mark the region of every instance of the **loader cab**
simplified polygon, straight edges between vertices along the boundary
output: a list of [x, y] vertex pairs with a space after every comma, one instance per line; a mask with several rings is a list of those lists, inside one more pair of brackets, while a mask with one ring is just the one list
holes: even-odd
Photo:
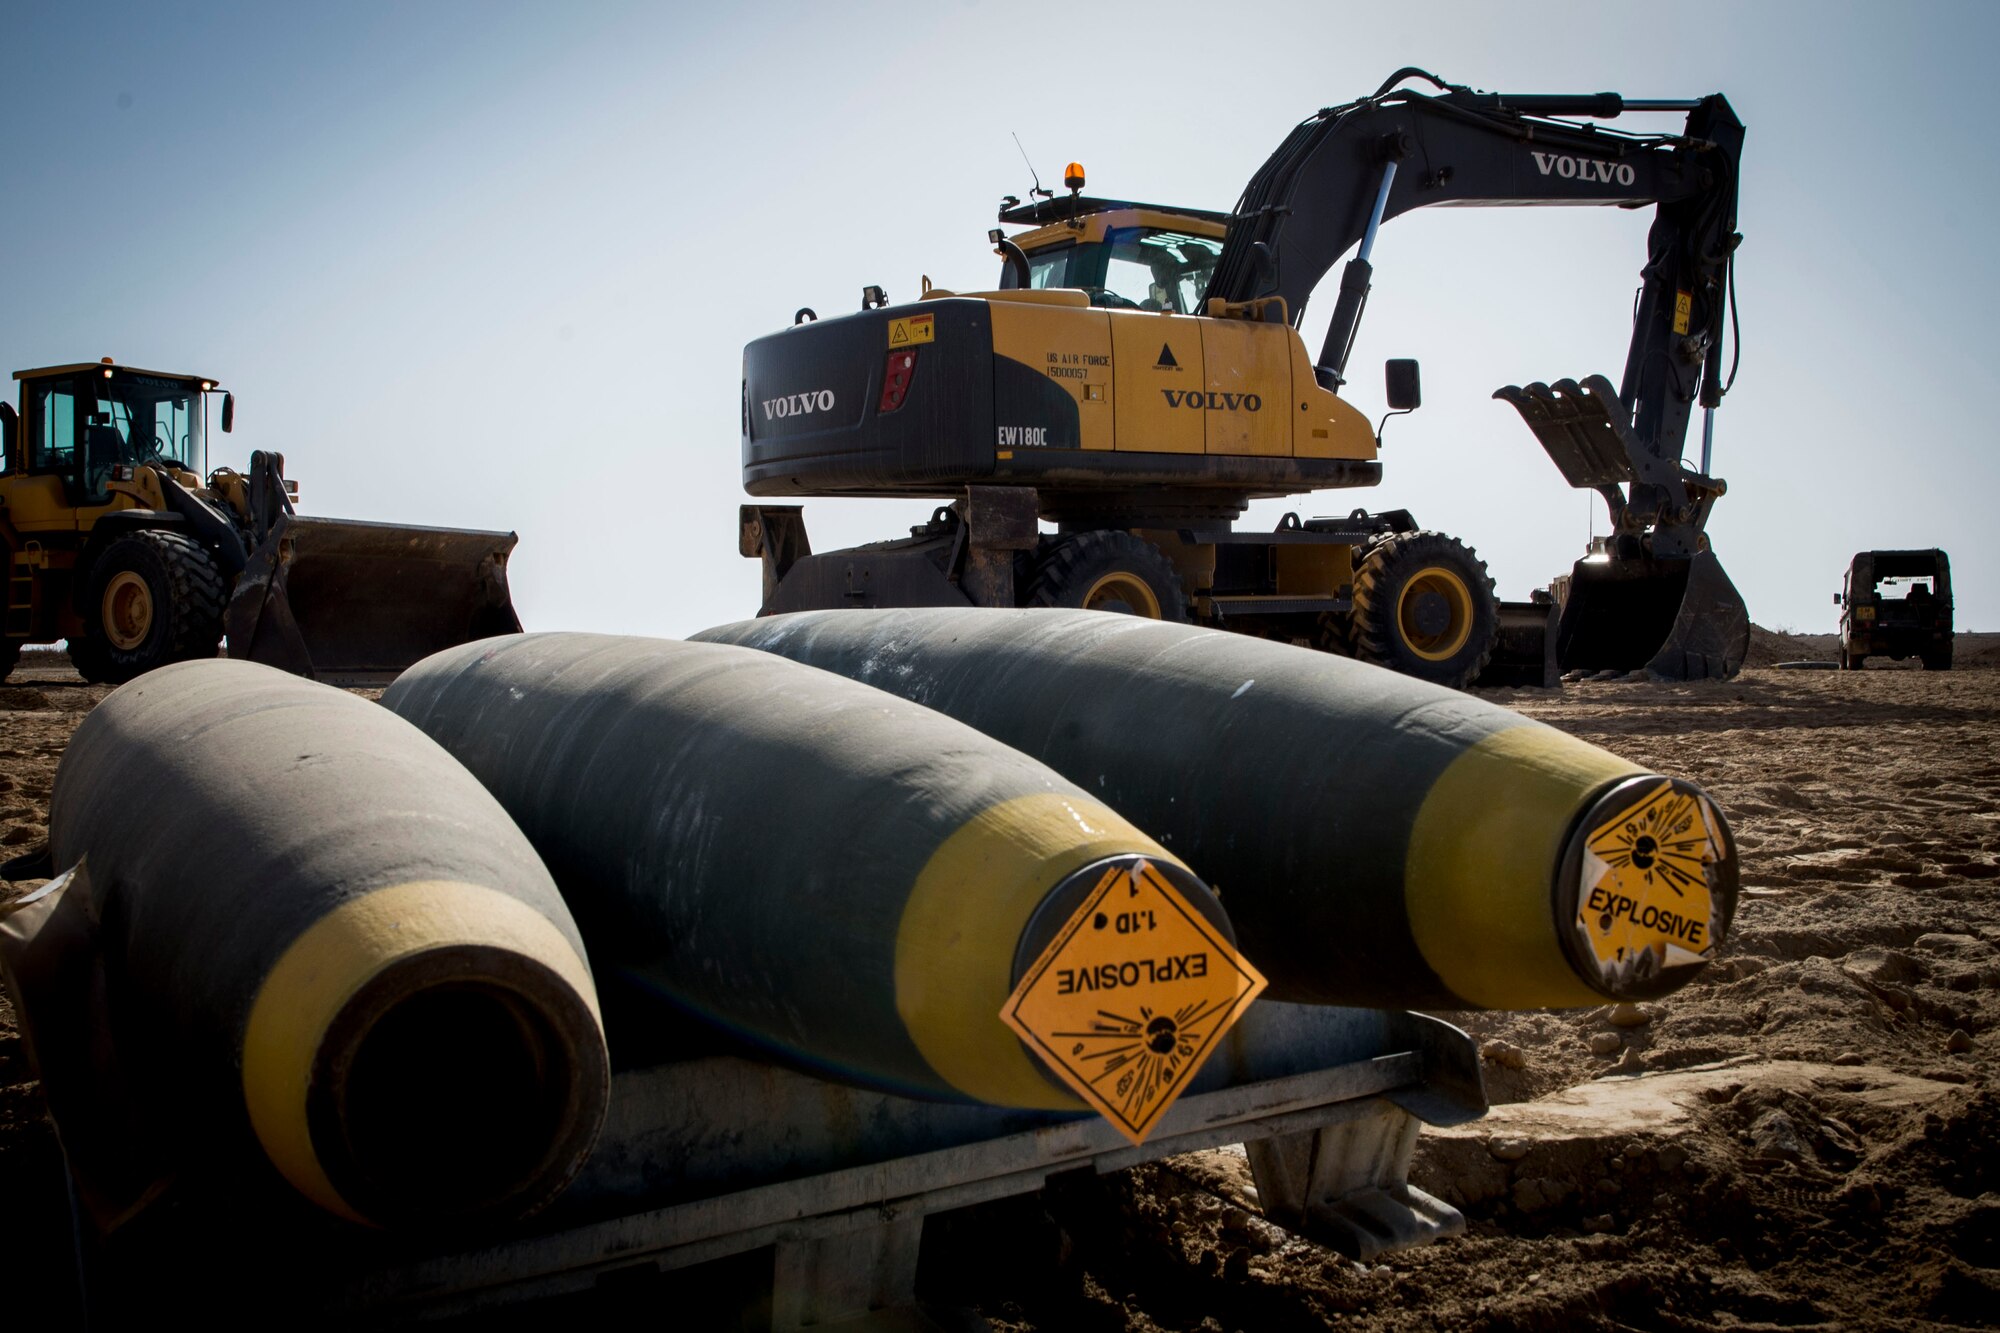
[[[1035, 229], [1012, 238], [1027, 257], [1029, 289], [1075, 289], [1087, 292], [1094, 307], [1187, 314], [1201, 314], [1206, 291], [1223, 245], [1227, 215], [1118, 201], [1067, 198], [1002, 209], [1000, 221], [1031, 224]], [[1023, 285], [1014, 266], [1004, 267], [1000, 289], [1009, 291]]]
[[21, 385], [20, 404], [7, 470], [24, 478], [44, 478], [42, 505], [27, 504], [29, 522], [54, 516], [32, 512], [53, 507], [76, 509], [111, 503], [110, 484], [121, 470], [144, 465], [170, 468], [200, 476], [206, 474], [207, 397], [217, 388], [210, 380], [119, 366], [109, 360], [15, 372]]

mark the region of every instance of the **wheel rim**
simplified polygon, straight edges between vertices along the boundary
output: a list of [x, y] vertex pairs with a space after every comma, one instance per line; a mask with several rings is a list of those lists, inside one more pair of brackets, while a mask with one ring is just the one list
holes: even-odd
[[151, 589], [141, 576], [131, 571], [121, 571], [113, 576], [107, 585], [102, 599], [101, 618], [107, 640], [113, 647], [123, 651], [134, 650], [144, 642], [153, 625], [154, 607]]
[[1083, 608], [1123, 613], [1158, 620], [1162, 615], [1160, 603], [1157, 595], [1144, 578], [1126, 571], [1115, 571], [1099, 577], [1089, 588], [1082, 601]]
[[1451, 569], [1435, 566], [1423, 569], [1405, 583], [1398, 597], [1397, 622], [1400, 635], [1411, 651], [1426, 661], [1445, 661], [1463, 649], [1471, 635], [1474, 618], [1474, 601], [1468, 584]]

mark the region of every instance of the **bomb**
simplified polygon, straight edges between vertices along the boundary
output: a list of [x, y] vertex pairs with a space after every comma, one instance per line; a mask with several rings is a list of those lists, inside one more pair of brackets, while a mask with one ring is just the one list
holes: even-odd
[[[427, 732], [493, 792], [544, 857], [573, 908], [604, 979], [613, 1034], [686, 1011], [827, 1077], [911, 1095], [1023, 1108], [1078, 1110], [1083, 1106], [1001, 1020], [1002, 1004], [1066, 923], [1116, 876], [1160, 877], [1225, 941], [1228, 920], [1210, 892], [1174, 855], [1095, 797], [1032, 759], [938, 713], [840, 678], [737, 647], [579, 634], [531, 634], [469, 643], [419, 662], [386, 690], [382, 703]], [[1152, 956], [1131, 974], [1161, 1003], [1218, 975], [1186, 976]], [[1208, 1015], [1210, 1040], [1234, 1013], [1226, 1006]]]
[[1725, 819], [1702, 791], [1479, 699], [1346, 659], [1242, 636], [1100, 612], [932, 608], [801, 612], [706, 630], [697, 640], [759, 648], [922, 703], [1043, 761], [1158, 838], [1214, 887], [1274, 999], [1384, 1007], [1527, 1008], [1658, 997], [1685, 983], [1713, 958], [1733, 916], [1739, 872]]
[[126, 1083], [171, 1124], [162, 1136], [225, 1144], [252, 1136], [281, 1175], [316, 1204], [350, 1219], [390, 1227], [456, 1226], [515, 1218], [549, 1200], [573, 1176], [594, 1143], [609, 1097], [609, 1065], [594, 985], [579, 935], [544, 866], [495, 800], [420, 731], [363, 699], [256, 664], [213, 659], [166, 666], [115, 691], [78, 728], [53, 782], [49, 847], [58, 866], [85, 864], [111, 1032]]

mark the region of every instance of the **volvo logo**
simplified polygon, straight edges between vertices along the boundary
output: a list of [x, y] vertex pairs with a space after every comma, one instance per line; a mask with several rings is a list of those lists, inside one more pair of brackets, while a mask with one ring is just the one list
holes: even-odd
[[1163, 389], [1162, 393], [1170, 408], [1187, 408], [1198, 410], [1248, 411], [1255, 412], [1261, 410], [1262, 400], [1260, 395]]
[[808, 415], [818, 412], [831, 412], [835, 405], [835, 394], [828, 388], [761, 401], [766, 420]]
[[1542, 175], [1589, 182], [1610, 183], [1629, 186], [1635, 184], [1636, 172], [1630, 163], [1616, 163], [1531, 150], [1532, 155]]

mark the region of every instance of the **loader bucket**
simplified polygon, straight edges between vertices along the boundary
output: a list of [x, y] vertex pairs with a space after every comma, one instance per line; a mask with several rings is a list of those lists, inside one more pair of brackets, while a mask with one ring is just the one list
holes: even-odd
[[1557, 629], [1556, 660], [1561, 671], [1644, 671], [1663, 678], [1681, 680], [1731, 677], [1741, 668], [1749, 648], [1749, 619], [1746, 605], [1712, 552], [1702, 551], [1689, 558], [1637, 558], [1579, 561], [1574, 568]]
[[506, 561], [517, 540], [515, 533], [411, 526], [285, 514], [250, 555], [226, 613], [227, 654], [336, 684], [386, 684], [411, 663], [465, 641], [521, 631], [506, 581]]

